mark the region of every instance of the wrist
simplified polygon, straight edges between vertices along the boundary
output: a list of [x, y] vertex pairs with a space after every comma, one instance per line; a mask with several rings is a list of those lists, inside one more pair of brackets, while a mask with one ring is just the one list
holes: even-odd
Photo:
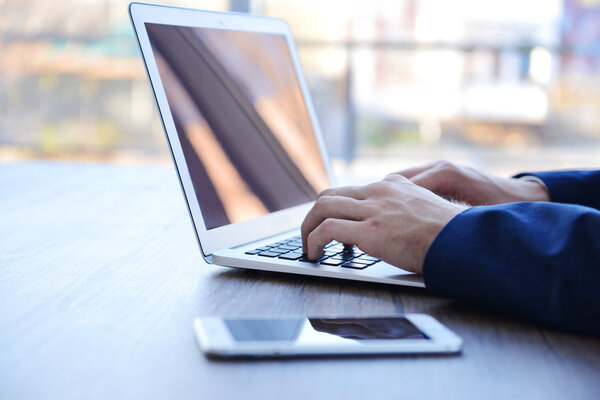
[[416, 270], [413, 272], [422, 273], [423, 271], [424, 260], [429, 249], [439, 234], [451, 220], [452, 220], [458, 215], [470, 207], [461, 203], [449, 202], [446, 206], [439, 209], [439, 213], [434, 218], [434, 220], [424, 232], [426, 233], [424, 240], [423, 240], [421, 249], [416, 266]]
[[522, 188], [522, 193], [523, 201], [529, 201], [533, 202], [540, 201], [551, 201], [549, 191], [544, 182], [540, 179], [535, 176], [531, 175], [527, 175], [517, 178]]

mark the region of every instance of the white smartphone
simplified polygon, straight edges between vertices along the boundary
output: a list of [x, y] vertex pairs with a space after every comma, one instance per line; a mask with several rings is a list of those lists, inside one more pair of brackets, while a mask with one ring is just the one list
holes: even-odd
[[205, 317], [197, 318], [194, 323], [194, 328], [200, 348], [209, 356], [218, 357], [275, 357], [333, 355], [398, 354], [431, 353], [457, 353], [461, 351], [463, 340], [431, 316], [420, 314], [411, 314], [403, 316], [353, 317], [296, 317], [274, 318], [239, 318]]

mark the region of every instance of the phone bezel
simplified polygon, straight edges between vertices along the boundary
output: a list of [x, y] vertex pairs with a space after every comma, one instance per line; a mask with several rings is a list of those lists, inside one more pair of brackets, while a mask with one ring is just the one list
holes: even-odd
[[[403, 315], [428, 337], [428, 339], [371, 340], [365, 345], [328, 344], [324, 345], [298, 345], [288, 341], [255, 341], [239, 342], [234, 339], [223, 321], [223, 317], [207, 317], [197, 318], [194, 323], [194, 328], [199, 346], [207, 355], [215, 357], [267, 357], [316, 356], [376, 354], [415, 354], [438, 353], [456, 353], [461, 351], [463, 342], [461, 338], [431, 316], [423, 314]], [[328, 316], [325, 318], [364, 318], [364, 316]], [[306, 316], [292, 316], [280, 318], [306, 318]], [[375, 316], [377, 317], [399, 317], [389, 316]], [[266, 319], [259, 317], [255, 317], [259, 319]]]

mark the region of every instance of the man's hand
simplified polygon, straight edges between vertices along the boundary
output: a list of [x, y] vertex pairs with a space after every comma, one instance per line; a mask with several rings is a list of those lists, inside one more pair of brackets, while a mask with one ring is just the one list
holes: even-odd
[[334, 240], [342, 243], [355, 245], [368, 254], [380, 258], [388, 263], [421, 274], [426, 252], [440, 230], [456, 215], [463, 211], [465, 207], [447, 201], [428, 190], [418, 186], [398, 174], [392, 174], [382, 181], [360, 187], [344, 187], [327, 189], [320, 194], [312, 209], [308, 213], [302, 225], [303, 250], [311, 260], [321, 256], [324, 246]]
[[423, 166], [407, 169], [396, 173], [409, 179], [416, 184], [430, 190], [438, 195], [450, 198], [473, 205], [488, 205], [526, 201], [550, 201], [549, 194], [545, 186], [541, 183], [525, 179], [513, 179], [498, 177], [470, 167], [460, 166], [444, 161], [438, 161]]

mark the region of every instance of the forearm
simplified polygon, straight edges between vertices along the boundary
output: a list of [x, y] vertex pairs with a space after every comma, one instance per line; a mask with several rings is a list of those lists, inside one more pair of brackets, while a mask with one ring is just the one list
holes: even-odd
[[517, 203], [503, 205], [471, 208], [451, 220], [433, 242], [426, 256], [424, 264], [425, 285], [434, 292], [481, 303], [494, 308], [552, 326], [573, 331], [600, 336], [600, 213], [590, 208], [577, 206], [546, 203]]

